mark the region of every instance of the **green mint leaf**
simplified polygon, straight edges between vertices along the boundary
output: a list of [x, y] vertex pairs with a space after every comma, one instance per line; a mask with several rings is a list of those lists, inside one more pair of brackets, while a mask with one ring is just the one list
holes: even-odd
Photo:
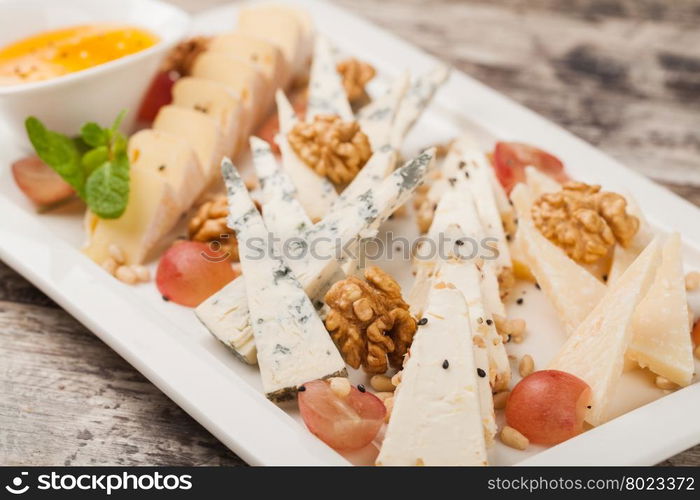
[[90, 146], [95, 147], [106, 145], [108, 142], [109, 138], [106, 130], [102, 129], [97, 123], [91, 122], [87, 122], [81, 128], [80, 135], [83, 141]]
[[95, 170], [89, 177], [86, 184], [86, 201], [91, 211], [99, 217], [105, 219], [119, 218], [125, 211], [129, 197], [129, 162], [126, 153], [120, 153], [110, 161], [106, 161]]
[[109, 160], [109, 151], [107, 146], [100, 146], [86, 152], [83, 156], [81, 162], [87, 176], [88, 176], [104, 163]]
[[120, 112], [113, 123], [111, 127], [112, 132], [117, 132], [122, 122], [126, 115], [127, 111], [128, 110], [124, 109], [120, 111]]
[[62, 134], [48, 130], [40, 120], [30, 115], [25, 122], [25, 127], [30, 141], [39, 157], [62, 177], [68, 184], [72, 186], [81, 198], [85, 199], [85, 173], [80, 162], [80, 153], [74, 140]]

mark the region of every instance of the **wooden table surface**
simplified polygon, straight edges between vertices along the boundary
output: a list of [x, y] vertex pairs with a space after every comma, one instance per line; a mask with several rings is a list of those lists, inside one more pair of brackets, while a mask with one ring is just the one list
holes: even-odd
[[[696, 204], [700, 204], [700, 1], [694, 0], [454, 0], [337, 0], [340, 5], [363, 16], [419, 46], [554, 121], [632, 167], [662, 183]], [[95, 336], [15, 272], [0, 262], [0, 465], [239, 465], [244, 463]], [[664, 465], [700, 465], [700, 445], [665, 461]], [[174, 1], [193, 13], [220, 3], [210, 0], [178, 0]]]

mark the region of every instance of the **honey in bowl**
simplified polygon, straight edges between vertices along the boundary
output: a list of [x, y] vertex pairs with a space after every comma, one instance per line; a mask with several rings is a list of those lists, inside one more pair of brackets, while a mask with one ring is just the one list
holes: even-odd
[[147, 49], [159, 41], [158, 37], [145, 29], [129, 26], [101, 25], [83, 25], [48, 31], [15, 42], [0, 48], [0, 85], [13, 85], [50, 79], [89, 68]]

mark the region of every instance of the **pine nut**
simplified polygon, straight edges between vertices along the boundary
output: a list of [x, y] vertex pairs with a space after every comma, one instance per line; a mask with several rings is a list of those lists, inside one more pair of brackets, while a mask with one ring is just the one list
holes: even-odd
[[391, 383], [397, 388], [401, 381], [401, 376], [402, 372], [400, 371], [399, 370], [391, 379]]
[[349, 395], [351, 391], [351, 385], [348, 379], [343, 377], [334, 377], [329, 380], [331, 389], [334, 393], [340, 397], [345, 397]]
[[394, 392], [376, 392], [374, 395], [381, 400], [384, 401], [389, 398], [394, 397]]
[[495, 394], [493, 396], [494, 409], [498, 410], [503, 409], [506, 407], [507, 400], [510, 394], [510, 391], [503, 391]]
[[655, 381], [655, 385], [659, 388], [665, 390], [673, 390], [679, 388], [676, 384], [665, 378], [660, 376], [657, 376]]
[[125, 260], [124, 254], [122, 250], [118, 245], [114, 244], [110, 244], [108, 247], [108, 252], [111, 258], [115, 260], [117, 264], [124, 264]]
[[524, 378], [533, 373], [534, 369], [534, 361], [531, 356], [526, 354], [521, 359], [519, 363], [519, 371], [520, 375]]
[[692, 271], [685, 276], [685, 286], [687, 291], [693, 291], [700, 288], [700, 271]]
[[149, 269], [144, 266], [138, 265], [132, 267], [132, 268], [139, 282], [148, 282], [150, 279], [150, 273]]
[[509, 426], [505, 426], [502, 430], [500, 435], [501, 439], [504, 444], [512, 448], [520, 450], [525, 450], [529, 445], [529, 440], [517, 430]]
[[102, 263], [102, 268], [106, 270], [110, 275], [114, 276], [115, 273], [117, 269], [118, 265], [117, 263], [113, 258], [109, 257]]
[[386, 409], [385, 422], [386, 423], [388, 423], [393, 409], [394, 399], [394, 397], [390, 397], [392, 398], [388, 398], [383, 401]]
[[137, 278], [135, 273], [130, 267], [126, 266], [121, 266], [117, 268], [115, 274], [116, 278], [123, 282], [127, 284], [133, 285], [137, 282]]
[[370, 380], [370, 384], [375, 391], [386, 392], [391, 392], [395, 390], [395, 386], [393, 384], [390, 378], [384, 375], [373, 375]]

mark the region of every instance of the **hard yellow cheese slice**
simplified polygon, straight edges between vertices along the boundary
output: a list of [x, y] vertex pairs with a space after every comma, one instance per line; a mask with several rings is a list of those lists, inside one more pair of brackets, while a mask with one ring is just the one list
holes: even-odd
[[523, 184], [518, 184], [510, 194], [518, 215], [519, 224], [515, 244], [528, 267], [554, 307], [567, 335], [571, 334], [581, 323], [599, 302], [606, 292], [606, 286], [585, 269], [568, 257], [564, 251], [552, 243], [535, 228], [529, 216], [532, 198], [529, 188]]
[[602, 299], [569, 338], [551, 363], [549, 368], [571, 373], [586, 382], [592, 390], [592, 402], [584, 420], [596, 427], [606, 420], [606, 411], [608, 402], [623, 371], [625, 353], [631, 341], [633, 332], [631, 325], [635, 309], [650, 287], [660, 260], [659, 242], [655, 239], [644, 251], [619, 280], [612, 284]]
[[89, 240], [83, 251], [96, 263], [101, 264], [110, 256], [108, 249], [111, 244], [117, 245], [124, 253], [127, 264], [141, 264], [160, 238], [170, 230], [177, 221], [181, 213], [180, 204], [171, 186], [162, 176], [150, 169], [142, 168], [132, 168], [130, 175], [130, 190], [127, 208], [119, 219], [99, 219], [91, 218]]
[[251, 117], [245, 114], [237, 93], [225, 85], [211, 80], [193, 77], [185, 77], [178, 80], [173, 87], [172, 91], [173, 97], [173, 102], [176, 106], [190, 108], [212, 117], [220, 126], [222, 133], [222, 139], [224, 143], [224, 153], [232, 158], [238, 153], [240, 142], [244, 140], [243, 131], [250, 128]]
[[173, 105], [167, 105], [160, 109], [152, 125], [155, 130], [160, 130], [171, 133], [192, 147], [196, 154], [200, 165], [205, 172], [209, 181], [219, 174], [219, 166], [222, 158], [225, 153], [225, 146], [220, 126], [212, 117], [189, 108], [180, 107]]
[[674, 233], [668, 239], [663, 248], [662, 259], [652, 286], [637, 308], [632, 325], [634, 336], [627, 353], [629, 357], [635, 360], [643, 367], [647, 367], [655, 373], [681, 386], [690, 384], [694, 369], [694, 364], [688, 316], [688, 308], [682, 262], [680, 234]]

